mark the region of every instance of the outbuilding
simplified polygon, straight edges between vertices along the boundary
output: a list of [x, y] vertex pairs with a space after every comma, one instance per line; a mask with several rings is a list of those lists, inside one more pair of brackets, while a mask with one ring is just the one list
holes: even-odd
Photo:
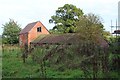
[[36, 22], [30, 23], [23, 29], [21, 31], [19, 35], [19, 39], [20, 47], [22, 47], [26, 45], [28, 46], [31, 44], [29, 43], [36, 39], [39, 35], [44, 34], [50, 34], [46, 27], [39, 21]]

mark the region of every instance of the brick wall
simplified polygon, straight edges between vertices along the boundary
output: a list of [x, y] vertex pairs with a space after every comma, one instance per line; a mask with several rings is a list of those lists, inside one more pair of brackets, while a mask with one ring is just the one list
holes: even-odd
[[[39, 22], [36, 23], [36, 25], [28, 32], [28, 34], [22, 34], [20, 35], [20, 43], [22, 41], [22, 47], [26, 43], [29, 45], [31, 41], [32, 41], [38, 37], [40, 34], [49, 34], [48, 30], [45, 27], [42, 23]], [[38, 27], [41, 27], [41, 32], [37, 32], [37, 29]], [[20, 44], [21, 44], [21, 43]]]

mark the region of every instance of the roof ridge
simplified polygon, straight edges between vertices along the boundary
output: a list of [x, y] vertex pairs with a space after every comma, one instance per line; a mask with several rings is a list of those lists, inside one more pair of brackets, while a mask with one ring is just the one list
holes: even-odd
[[49, 31], [41, 21], [37, 21], [39, 22], [43, 25], [46, 30], [50, 33]]
[[26, 27], [20, 31], [20, 34], [27, 33], [38, 23], [39, 23], [50, 33], [46, 27], [45, 27], [41, 21], [34, 21], [36, 22], [32, 22], [26, 25]]
[[25, 28], [20, 31], [20, 34], [27, 33], [35, 26], [38, 21], [37, 21], [35, 22], [34, 22], [27, 24]]

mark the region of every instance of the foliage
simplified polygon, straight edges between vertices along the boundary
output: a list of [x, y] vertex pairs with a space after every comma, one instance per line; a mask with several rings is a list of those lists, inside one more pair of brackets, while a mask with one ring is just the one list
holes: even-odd
[[25, 64], [25, 61], [28, 56], [29, 51], [28, 50], [28, 45], [26, 43], [22, 49], [21, 47], [21, 50], [23, 54], [22, 55], [23, 61]]
[[103, 29], [104, 31], [103, 26], [101, 19], [100, 18], [100, 17], [94, 14], [91, 13], [80, 17], [79, 21], [76, 23], [77, 29], [77, 33], [79, 33], [85, 36], [86, 36], [87, 39], [93, 39], [94, 41], [94, 38], [92, 37], [98, 36], [102, 36], [103, 34]]
[[[92, 44], [90, 48], [90, 45], [83, 46], [85, 45], [81, 44], [81, 48], [79, 45], [76, 45], [76, 47], [70, 46], [66, 49], [61, 49], [61, 46], [54, 45], [50, 46], [45, 46], [45, 45], [41, 47], [36, 47], [32, 54], [32, 57], [30, 54], [26, 60], [26, 64], [25, 62], [24, 64], [21, 58], [21, 54], [22, 56], [21, 50], [17, 47], [9, 46], [5, 46], [3, 50], [2, 69], [2, 77], [5, 78], [43, 78], [43, 76], [41, 74], [41, 68], [40, 63], [43, 57], [44, 59], [45, 55], [47, 55], [50, 51], [54, 53], [52, 55], [47, 58], [49, 59], [45, 61], [46, 78], [92, 78], [93, 76], [92, 64], [89, 60], [93, 58], [88, 56], [90, 55], [84, 53], [88, 53], [87, 52], [92, 54], [94, 53], [90, 51], [94, 49], [92, 49]], [[101, 56], [98, 56], [97, 56], [95, 61], [99, 61], [97, 62], [101, 65], [98, 65], [99, 69], [97, 73], [97, 78], [102, 78], [106, 77], [106, 74], [103, 74], [101, 69], [102, 67], [101, 60], [105, 61], [104, 60], [104, 58], [102, 58], [102, 54]], [[119, 78], [118, 71], [111, 71], [110, 69], [108, 76], [109, 74], [109, 78]], [[62, 52], [60, 51], [64, 50], [63, 52], [65, 52], [65, 57], [64, 55], [61, 59], [58, 57], [62, 56]], [[95, 53], [98, 51], [101, 53], [102, 52], [97, 49], [100, 49], [96, 47], [94, 54]], [[88, 50], [84, 48], [84, 47], [88, 46], [89, 48]], [[75, 53], [79, 50], [82, 53]], [[35, 58], [34, 61], [32, 60], [33, 56], [33, 54]], [[58, 58], [58, 63], [56, 63], [56, 62]], [[57, 48], [57, 50], [56, 51], [56, 46]], [[99, 58], [100, 57], [101, 57], [101, 59]], [[35, 62], [37, 61], [38, 63]], [[64, 46], [63, 48], [65, 48]], [[77, 47], [79, 48], [76, 48]]]
[[5, 44], [15, 44], [19, 42], [19, 36], [18, 38], [19, 34], [20, 30], [21, 30], [20, 25], [16, 24], [18, 23], [13, 20], [11, 18], [9, 22], [8, 22], [3, 25], [4, 26], [3, 29], [4, 27], [2, 37], [2, 42]]
[[[2, 76], [3, 80], [5, 78], [24, 78], [22, 79], [27, 78], [41, 78], [43, 77], [40, 72], [41, 71], [40, 68], [41, 70], [40, 64], [39, 64], [34, 61], [32, 61], [32, 56], [31, 58], [30, 54], [26, 61], [26, 63], [23, 63], [21, 58], [21, 54], [22, 54], [20, 49], [17, 47], [5, 46], [3, 50], [2, 69]], [[46, 73], [47, 71], [46, 77], [49, 78], [76, 78], [80, 77], [80, 79], [83, 75], [83, 73], [80, 69], [70, 70], [72, 69], [67, 69], [64, 71], [63, 72], [56, 70], [52, 67], [46, 66]], [[39, 50], [39, 49], [38, 47], [37, 52], [38, 50], [43, 52], [43, 50]], [[37, 55], [41, 55], [40, 53]]]
[[107, 40], [111, 35], [109, 31], [108, 31], [104, 31], [103, 34], [103, 35]]
[[110, 41], [109, 45], [110, 43], [110, 49], [111, 53], [109, 57], [110, 61], [110, 70], [115, 71], [120, 71], [119, 66], [120, 68], [120, 63], [119, 65], [120, 59], [120, 36], [116, 36], [118, 37], [111, 37], [109, 43]]
[[57, 11], [56, 9], [56, 14], [50, 17], [52, 18], [48, 21], [51, 23], [54, 23], [55, 25], [53, 28], [53, 32], [54, 30], [60, 33], [71, 33], [75, 32], [76, 26], [75, 27], [76, 20], [77, 22], [80, 17], [81, 15], [82, 17], [83, 13], [81, 9], [76, 7], [77, 6], [75, 6], [71, 4], [66, 4], [62, 7], [59, 7]]
[[24, 64], [21, 58], [22, 53], [19, 47], [15, 46], [10, 46], [6, 45], [8, 46], [4, 46], [3, 50], [2, 53], [3, 51], [2, 55], [3, 53], [2, 58], [2, 78], [29, 78], [27, 77], [33, 78], [37, 76], [38, 78], [39, 74], [38, 72], [37, 74], [37, 70], [39, 69], [39, 64], [38, 64], [34, 62], [33, 63], [31, 57], [30, 57], [26, 60], [26, 64], [25, 62]]
[[[86, 47], [84, 47], [86, 50], [86, 52], [87, 50], [88, 52], [90, 47], [91, 51], [86, 54], [89, 54], [89, 58], [92, 55], [94, 55], [94, 57], [84, 61], [83, 62], [81, 65], [83, 65], [84, 69], [83, 67], [83, 70], [87, 76], [95, 78], [96, 77], [106, 77], [110, 76], [108, 74], [109, 71], [108, 64], [109, 51], [105, 51], [109, 49], [108, 47], [106, 48], [104, 47], [103, 49], [98, 46], [99, 42], [98, 44], [97, 39], [104, 39], [103, 36], [105, 36], [105, 31], [104, 31], [102, 23], [99, 17], [100, 16], [97, 16], [93, 14], [87, 14], [89, 15], [85, 15], [81, 17], [79, 21], [78, 21], [76, 25], [77, 25], [77, 32], [82, 35], [84, 36], [84, 40], [89, 43], [86, 45], [91, 44], [89, 47], [88, 49], [87, 45]], [[90, 67], [87, 64], [94, 65]], [[91, 76], [87, 75], [89, 74], [93, 74]], [[90, 46], [93, 46], [92, 49]], [[80, 37], [79, 37], [80, 39], [82, 38]], [[85, 51], [83, 52], [86, 53]], [[105, 74], [106, 76], [103, 75]], [[99, 72], [98, 70], [99, 68]], [[91, 53], [93, 54], [90, 54]]]
[[[46, 45], [39, 47], [39, 46], [34, 48], [36, 49], [32, 52], [35, 53], [33, 57], [34, 57], [34, 61], [35, 60], [41, 64], [42, 62], [46, 64], [43, 64], [44, 69], [46, 67], [49, 67], [55, 69], [57, 71], [63, 72], [67, 69], [76, 70], [74, 69], [79, 69], [83, 72], [82, 77], [88, 78], [92, 78], [99, 77], [98, 74], [99, 76], [99, 71], [104, 71], [100, 74], [103, 74], [103, 73], [107, 71], [107, 67], [106, 69], [107, 63], [107, 56], [106, 58], [107, 52], [105, 55], [105, 52], [103, 48], [102, 48], [98, 45], [94, 43], [83, 41], [82, 41], [77, 45], [55, 45], [57, 46], [53, 45]], [[43, 70], [44, 73], [45, 71], [47, 76], [47, 69], [46, 69]]]

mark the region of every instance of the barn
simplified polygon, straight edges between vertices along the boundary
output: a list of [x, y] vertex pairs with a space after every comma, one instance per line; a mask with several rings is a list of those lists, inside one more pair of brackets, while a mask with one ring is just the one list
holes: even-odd
[[[26, 46], [25, 45], [25, 44], [29, 46], [30, 45], [34, 45], [49, 44], [78, 44], [79, 41], [84, 41], [84, 39], [85, 35], [84, 37], [80, 34], [75, 33], [61, 34], [50, 34], [46, 27], [39, 21], [31, 23], [30, 23], [20, 32], [19, 39], [20, 47]], [[102, 38], [104, 37], [98, 36], [94, 38], [97, 39], [94, 41], [98, 42], [96, 43], [104, 47], [107, 46], [108, 46], [107, 40], [106, 42], [105, 39]]]
[[23, 47], [25, 44], [29, 46], [31, 44], [29, 43], [36, 39], [39, 35], [44, 34], [50, 34], [48, 30], [46, 28], [40, 21], [36, 21], [36, 22], [29, 23], [24, 29], [22, 29], [19, 35], [19, 39], [20, 47]]

